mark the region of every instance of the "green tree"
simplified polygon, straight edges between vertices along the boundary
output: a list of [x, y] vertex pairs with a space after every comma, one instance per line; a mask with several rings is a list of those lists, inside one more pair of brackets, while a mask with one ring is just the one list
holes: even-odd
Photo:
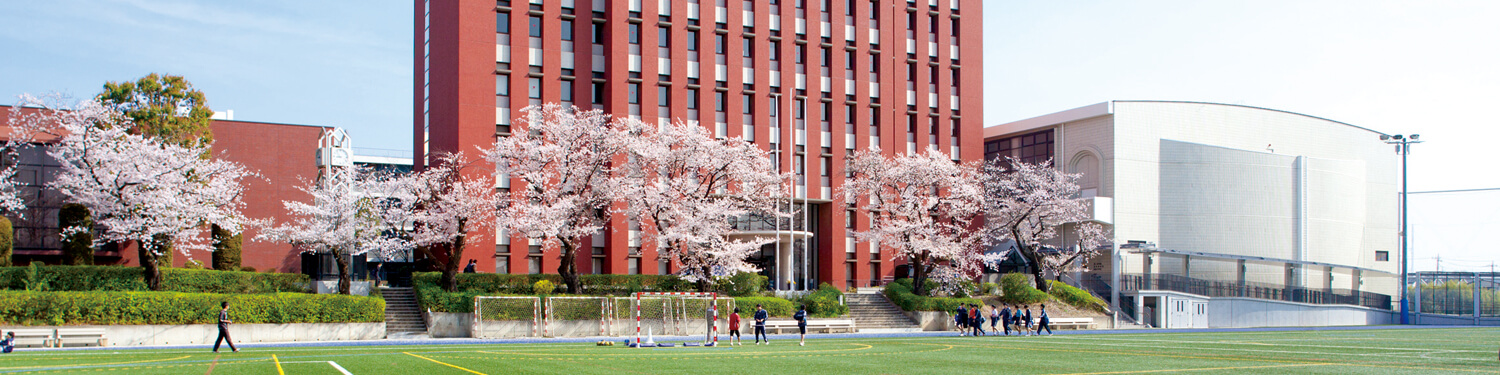
[[214, 242], [214, 250], [212, 254], [212, 268], [216, 270], [233, 271], [238, 271], [241, 266], [241, 256], [243, 240], [243, 233], [231, 233], [227, 230], [223, 229], [217, 225], [213, 225], [211, 229]]
[[13, 265], [12, 259], [13, 251], [13, 241], [14, 237], [13, 228], [11, 221], [8, 217], [0, 216], [0, 267], [9, 267]]
[[183, 146], [200, 146], [212, 143], [213, 137], [209, 122], [213, 112], [209, 107], [202, 92], [193, 88], [192, 84], [180, 76], [152, 73], [133, 82], [107, 82], [98, 98], [104, 104], [118, 110], [132, 121], [130, 133], [145, 135]]
[[[92, 246], [93, 236], [90, 231], [83, 231], [64, 237], [63, 245], [64, 258], [63, 263], [67, 265], [92, 265], [94, 252]], [[63, 206], [59, 213], [59, 227], [64, 229], [74, 227], [93, 228], [93, 222], [89, 210], [81, 204], [69, 203]]]

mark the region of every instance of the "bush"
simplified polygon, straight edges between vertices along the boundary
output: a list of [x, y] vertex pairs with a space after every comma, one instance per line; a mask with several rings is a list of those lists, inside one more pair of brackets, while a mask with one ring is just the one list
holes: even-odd
[[533, 294], [540, 295], [538, 296], [551, 294], [556, 291], [556, 286], [552, 282], [548, 280], [540, 280], [533, 284], [532, 290]]
[[997, 295], [1000, 291], [999, 284], [985, 282], [987, 283], [981, 283], [979, 289], [978, 293], [985, 295]]
[[746, 272], [739, 272], [732, 276], [719, 279], [716, 283], [716, 290], [728, 295], [737, 297], [744, 296], [756, 296], [760, 294], [768, 282], [768, 277], [754, 273]]
[[[85, 231], [65, 237], [62, 242], [63, 258], [63, 263], [67, 265], [93, 265], [94, 251], [92, 245], [93, 237], [91, 232]], [[58, 214], [59, 228], [66, 229], [72, 227], [93, 228], [93, 222], [88, 209], [80, 204], [70, 203], [62, 206]]]
[[8, 217], [0, 216], [0, 267], [12, 267], [12, 263], [14, 235], [12, 223]]
[[[193, 293], [253, 293], [308, 292], [309, 278], [303, 274], [263, 273], [185, 269], [167, 269], [163, 268], [163, 285], [166, 291]], [[47, 280], [49, 291], [143, 291], [148, 290], [144, 282], [141, 268], [113, 266], [41, 266], [37, 278]], [[0, 288], [12, 290], [26, 290], [27, 267], [0, 267]]]
[[216, 322], [221, 301], [230, 301], [230, 318], [237, 323], [315, 323], [384, 322], [384, 300], [372, 297], [291, 293], [261, 294], [230, 294], [120, 291], [54, 292], [0, 291], [0, 325], [34, 325], [207, 324]]
[[[241, 270], [241, 257], [243, 242], [243, 233], [232, 233], [223, 229], [216, 225], [211, 225], [211, 236], [214, 242], [211, 263], [213, 269], [218, 270]], [[253, 268], [248, 271], [254, 272]]]
[[1088, 292], [1070, 285], [1053, 280], [1049, 280], [1050, 287], [1049, 294], [1062, 302], [1081, 309], [1087, 309], [1102, 313], [1107, 311], [1108, 304], [1101, 299], [1096, 297]]
[[957, 306], [970, 304], [983, 305], [982, 301], [972, 298], [947, 298], [919, 296], [913, 293], [910, 279], [899, 279], [885, 287], [885, 295], [896, 305], [907, 311], [949, 311], [956, 310]]
[[1002, 276], [1001, 281], [1001, 286], [1003, 294], [1000, 300], [1010, 304], [1031, 304], [1043, 302], [1048, 299], [1048, 294], [1039, 290], [1032, 286], [1029, 275], [1018, 273], [1009, 273]]
[[753, 315], [755, 311], [755, 304], [761, 304], [767, 311], [769, 316], [774, 317], [790, 317], [796, 312], [796, 307], [792, 301], [777, 297], [734, 297], [735, 305], [743, 311], [742, 318], [753, 321]]
[[848, 307], [840, 302], [843, 294], [836, 288], [827, 283], [821, 283], [817, 290], [803, 297], [800, 302], [807, 307], [809, 313], [816, 317], [837, 317], [848, 313]]

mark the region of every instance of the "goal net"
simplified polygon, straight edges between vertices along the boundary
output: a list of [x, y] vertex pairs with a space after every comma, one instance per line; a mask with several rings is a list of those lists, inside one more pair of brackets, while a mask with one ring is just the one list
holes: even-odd
[[547, 297], [544, 312], [543, 337], [561, 337], [608, 336], [611, 329], [610, 308], [612, 299], [608, 297]]
[[[635, 294], [626, 316], [635, 320], [636, 330], [636, 343], [640, 345], [647, 334], [664, 336], [675, 335], [702, 336], [704, 345], [711, 345], [717, 342], [717, 328], [723, 324], [717, 321], [726, 317], [725, 306], [718, 297], [717, 293], [663, 293], [641, 292]], [[732, 298], [728, 304], [732, 307]], [[622, 313], [616, 308], [616, 314]]]
[[540, 337], [542, 333], [543, 319], [542, 300], [538, 297], [512, 296], [476, 296], [470, 337], [483, 338]]

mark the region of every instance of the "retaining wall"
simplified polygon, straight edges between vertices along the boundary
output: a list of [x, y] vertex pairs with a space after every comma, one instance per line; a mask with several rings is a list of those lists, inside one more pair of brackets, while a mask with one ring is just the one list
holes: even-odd
[[[305, 323], [283, 324], [234, 324], [229, 327], [230, 336], [235, 343], [315, 341], [376, 340], [385, 338], [385, 322], [372, 323]], [[213, 344], [218, 332], [216, 324], [192, 324], [188, 325], [118, 325], [50, 327], [0, 327], [0, 332], [15, 329], [99, 328], [105, 329], [105, 337], [111, 346]]]

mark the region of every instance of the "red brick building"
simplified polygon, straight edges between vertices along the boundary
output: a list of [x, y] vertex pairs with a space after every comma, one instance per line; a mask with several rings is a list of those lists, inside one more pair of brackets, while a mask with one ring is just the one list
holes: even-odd
[[[226, 120], [213, 120], [211, 124], [215, 139], [212, 152], [214, 157], [240, 163], [259, 173], [264, 179], [246, 179], [244, 214], [252, 218], [269, 218], [279, 223], [286, 220], [283, 200], [308, 200], [309, 196], [296, 188], [303, 182], [315, 179], [319, 173], [315, 159], [319, 139], [326, 127]], [[26, 183], [30, 202], [25, 218], [12, 217], [16, 233], [15, 261], [23, 266], [33, 260], [51, 264], [60, 264], [62, 255], [58, 237], [57, 209], [63, 204], [61, 194], [41, 188], [57, 170], [59, 164], [46, 157], [42, 149], [31, 149], [20, 157], [25, 167], [17, 177]], [[299, 255], [289, 244], [251, 241], [258, 231], [253, 228], [246, 230], [241, 264], [261, 271], [300, 272], [301, 262]], [[138, 256], [133, 247], [122, 250], [107, 246], [96, 251], [96, 263], [139, 266]], [[205, 252], [190, 254], [190, 258], [209, 264], [212, 254]], [[0, 118], [7, 118], [13, 107], [0, 105]], [[188, 258], [179, 254], [174, 257], [174, 266], [183, 266]]]
[[[722, 137], [743, 137], [773, 152], [781, 169], [796, 172], [795, 202], [810, 208], [803, 224], [779, 230], [784, 241], [754, 257], [780, 289], [798, 289], [824, 281], [840, 287], [864, 286], [895, 275], [889, 252], [853, 241], [848, 232], [867, 228], [868, 219], [849, 210], [834, 197], [844, 177], [843, 162], [855, 150], [876, 146], [893, 154], [932, 147], [965, 161], [982, 159], [982, 2], [977, 0], [656, 0], [596, 1], [416, 0], [415, 4], [414, 109], [414, 168], [422, 169], [429, 152], [470, 151], [510, 134], [511, 119], [526, 105], [559, 102], [653, 122], [682, 120], [700, 123]], [[656, 258], [655, 249], [639, 240], [638, 226], [618, 215], [610, 228], [593, 240], [593, 256], [579, 256], [577, 268], [586, 273], [670, 273], [676, 266]], [[472, 234], [465, 258], [478, 259], [482, 272], [551, 273], [557, 268], [557, 249], [544, 249], [504, 232]], [[513, 182], [502, 177], [497, 185], [508, 189]]]

